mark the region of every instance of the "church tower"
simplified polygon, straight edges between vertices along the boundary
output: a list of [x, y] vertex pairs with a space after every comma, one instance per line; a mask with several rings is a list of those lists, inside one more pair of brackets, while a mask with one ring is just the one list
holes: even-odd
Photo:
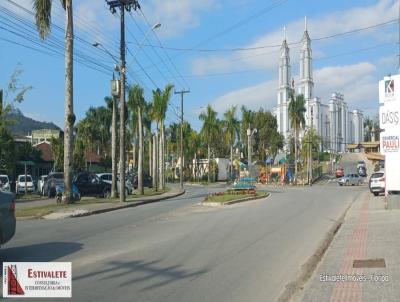
[[312, 74], [312, 59], [311, 40], [308, 33], [307, 26], [307, 19], [305, 16], [305, 29], [302, 40], [301, 39], [302, 44], [302, 48], [300, 54], [300, 63], [299, 61], [300, 69], [300, 77], [298, 85], [298, 94], [303, 94], [306, 101], [311, 100], [313, 96], [313, 90], [314, 86]]
[[291, 78], [290, 57], [289, 53], [289, 49], [286, 38], [286, 28], [284, 28], [284, 39], [280, 51], [279, 76], [278, 96], [277, 117], [277, 122], [279, 126], [279, 132], [287, 139], [289, 127], [288, 108], [289, 93], [291, 89], [290, 84]]

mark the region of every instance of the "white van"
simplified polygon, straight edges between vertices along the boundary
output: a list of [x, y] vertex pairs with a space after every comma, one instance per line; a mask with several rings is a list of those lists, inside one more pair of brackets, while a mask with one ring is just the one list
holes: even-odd
[[33, 180], [31, 176], [32, 175], [27, 175], [25, 179], [25, 175], [19, 175], [16, 182], [16, 194], [26, 193], [25, 192], [25, 186], [28, 193], [29, 191], [30, 193], [34, 192], [34, 187]]

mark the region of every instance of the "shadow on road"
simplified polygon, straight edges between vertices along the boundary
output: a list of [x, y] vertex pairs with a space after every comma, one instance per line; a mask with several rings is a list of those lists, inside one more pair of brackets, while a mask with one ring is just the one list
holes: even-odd
[[4, 262], [42, 262], [53, 261], [64, 256], [77, 252], [83, 248], [83, 244], [79, 243], [71, 242], [48, 242], [39, 244], [29, 245], [0, 249], [0, 258], [1, 264]]
[[[189, 278], [192, 279], [201, 275], [208, 271], [204, 269], [198, 271], [190, 272], [180, 268], [180, 265], [175, 265], [163, 267], [159, 264], [160, 260], [150, 261], [134, 260], [136, 261], [111, 261], [106, 264], [104, 269], [93, 271], [73, 278], [73, 281], [87, 278], [96, 277], [102, 280], [111, 279], [118, 280], [118, 278], [125, 276], [133, 275], [137, 277], [124, 282], [119, 285], [120, 287], [132, 285], [134, 283], [146, 282], [146, 286], [141, 289], [142, 291], [151, 290], [155, 288], [163, 286], [163, 285]], [[101, 274], [103, 277], [99, 278]]]

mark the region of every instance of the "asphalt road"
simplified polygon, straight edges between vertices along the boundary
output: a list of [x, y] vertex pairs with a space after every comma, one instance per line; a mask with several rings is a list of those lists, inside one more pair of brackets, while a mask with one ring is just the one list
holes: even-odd
[[16, 237], [0, 250], [1, 261], [71, 261], [73, 276], [73, 301], [254, 301], [275, 301], [286, 285], [299, 273], [301, 266], [316, 249], [331, 227], [360, 192], [367, 190], [366, 186], [356, 187], [339, 187], [335, 182], [309, 187], [271, 189], [272, 197], [221, 208], [203, 207], [198, 204], [206, 194], [220, 190], [201, 187], [188, 187], [185, 195], [162, 202], [87, 217], [52, 221], [39, 220], [33, 221], [18, 221]]

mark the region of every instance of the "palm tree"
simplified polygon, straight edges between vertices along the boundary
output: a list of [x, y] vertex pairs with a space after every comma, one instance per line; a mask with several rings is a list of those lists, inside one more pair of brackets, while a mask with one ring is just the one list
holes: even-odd
[[203, 122], [203, 126], [201, 130], [201, 133], [206, 143], [207, 147], [207, 156], [208, 162], [207, 160], [208, 170], [208, 183], [210, 183], [210, 177], [211, 173], [210, 164], [210, 159], [211, 145], [217, 136], [219, 131], [218, 126], [219, 123], [217, 117], [217, 112], [213, 110], [213, 109], [210, 104], [207, 107], [206, 112], [199, 115], [199, 119]]
[[170, 100], [172, 91], [174, 86], [171, 84], [167, 84], [163, 91], [159, 89], [153, 91], [153, 117], [156, 121], [160, 128], [159, 129], [159, 188], [164, 190], [165, 184], [165, 158], [164, 160], [165, 152], [165, 136], [164, 131], [165, 133], [164, 125], [166, 114]]
[[[66, 15], [65, 42], [65, 110], [64, 141], [64, 202], [69, 203], [72, 201], [71, 187], [72, 177], [72, 173], [73, 139], [73, 127], [75, 120], [75, 116], [73, 112], [73, 17], [72, 0], [61, 0], [61, 3], [65, 11]], [[39, 35], [43, 40], [49, 35], [51, 27], [51, 8], [52, 0], [33, 0], [33, 6], [35, 13], [36, 24]]]
[[128, 105], [132, 112], [137, 111], [137, 119], [139, 144], [138, 161], [138, 186], [139, 192], [142, 196], [144, 194], [143, 171], [144, 143], [143, 140], [143, 127], [142, 112], [146, 106], [146, 103], [144, 97], [144, 93], [143, 88], [136, 84], [130, 88], [129, 92]]
[[292, 126], [294, 130], [295, 158], [295, 182], [297, 185], [297, 179], [298, 169], [297, 164], [298, 150], [297, 144], [299, 131], [301, 127], [305, 126], [305, 120], [304, 113], [306, 112], [305, 105], [305, 100], [303, 94], [297, 95], [295, 99], [293, 93], [290, 93], [289, 98], [290, 101], [288, 109], [289, 111], [289, 119]]
[[230, 147], [230, 177], [232, 180], [233, 164], [233, 146], [237, 137], [239, 137], [240, 128], [240, 124], [238, 120], [236, 118], [236, 106], [232, 106], [231, 108], [227, 110], [224, 114], [224, 119], [223, 121], [225, 133], [225, 138], [227, 143]]

